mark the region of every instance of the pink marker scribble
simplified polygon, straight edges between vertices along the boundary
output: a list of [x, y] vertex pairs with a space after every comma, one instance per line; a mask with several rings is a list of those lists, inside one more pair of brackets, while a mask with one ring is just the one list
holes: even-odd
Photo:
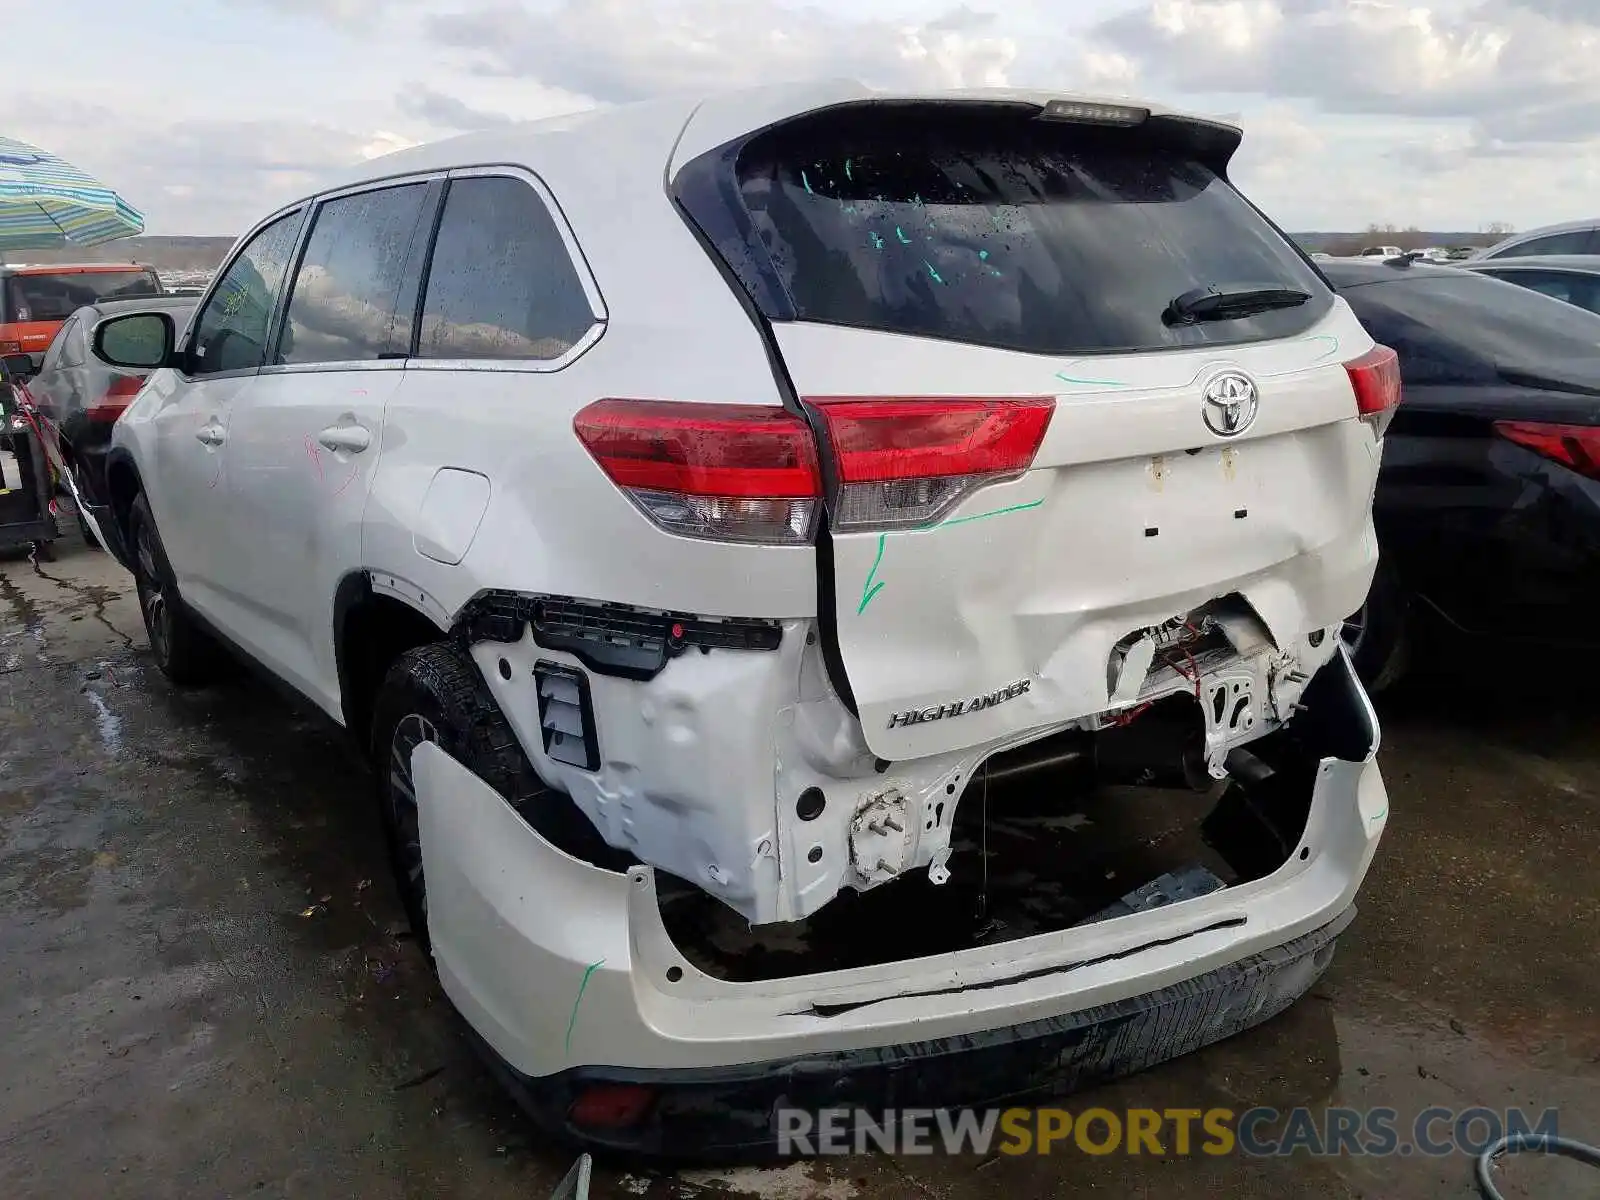
[[342, 494], [356, 478], [360, 472], [359, 467], [354, 467], [349, 475], [339, 487], [332, 494], [336, 497]]
[[310, 435], [306, 435], [304, 439], [305, 450], [316, 470], [320, 482], [324, 481], [324, 473], [320, 458], [320, 450]]

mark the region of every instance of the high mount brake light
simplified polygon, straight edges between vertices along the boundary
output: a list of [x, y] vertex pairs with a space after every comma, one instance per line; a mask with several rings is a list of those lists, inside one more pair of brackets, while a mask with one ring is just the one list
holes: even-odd
[[1591, 479], [1600, 480], [1600, 427], [1521, 421], [1497, 421], [1494, 428], [1499, 435], [1546, 458], [1559, 463]]
[[676, 534], [722, 541], [774, 544], [804, 544], [810, 540], [822, 486], [812, 431], [801, 418], [778, 407], [605, 398], [586, 406], [574, 419], [574, 431], [607, 476], [657, 525]]
[[1058, 99], [1052, 99], [1045, 104], [1039, 114], [1039, 119], [1089, 124], [1132, 127], [1143, 123], [1151, 116], [1148, 108], [1103, 103]]
[[1021, 398], [933, 397], [813, 397], [806, 401], [819, 414], [833, 455], [838, 487], [831, 509], [833, 527], [841, 532], [911, 527], [932, 523], [982, 486], [1023, 475], [1030, 468], [1048, 427], [1054, 407], [1053, 397]]
[[1380, 435], [1385, 431], [1402, 397], [1401, 375], [1397, 353], [1389, 347], [1377, 345], [1368, 352], [1344, 364], [1351, 382], [1360, 416], [1374, 426]]

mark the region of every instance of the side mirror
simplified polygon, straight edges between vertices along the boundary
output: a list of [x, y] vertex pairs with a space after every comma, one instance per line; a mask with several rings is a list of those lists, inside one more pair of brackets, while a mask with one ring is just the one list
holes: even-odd
[[33, 376], [35, 372], [31, 357], [24, 353], [12, 353], [0, 357], [0, 378], [12, 382], [20, 382]]
[[171, 316], [164, 312], [146, 312], [114, 317], [101, 322], [95, 329], [92, 340], [92, 351], [97, 358], [110, 366], [138, 370], [153, 370], [167, 365], [172, 357], [175, 340], [175, 327]]

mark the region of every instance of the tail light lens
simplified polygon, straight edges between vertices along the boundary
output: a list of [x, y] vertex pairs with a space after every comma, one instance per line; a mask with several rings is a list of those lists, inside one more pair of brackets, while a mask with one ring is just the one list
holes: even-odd
[[1600, 427], [1517, 421], [1501, 421], [1495, 423], [1496, 432], [1501, 436], [1546, 458], [1557, 462], [1589, 478], [1600, 480]]
[[724, 541], [776, 544], [803, 544], [810, 541], [822, 485], [815, 444], [809, 426], [798, 416], [774, 407], [605, 398], [586, 407], [573, 420], [576, 434], [605, 473], [657, 525], [673, 533]]
[[1352, 384], [1359, 414], [1382, 435], [1402, 397], [1402, 384], [1398, 356], [1393, 349], [1379, 344], [1363, 355], [1344, 364]]
[[568, 1111], [568, 1118], [573, 1124], [586, 1129], [603, 1130], [625, 1129], [636, 1125], [647, 1115], [654, 1098], [652, 1091], [640, 1085], [612, 1084], [597, 1084], [585, 1088], [575, 1099]]
[[1054, 400], [1050, 396], [1017, 399], [892, 397], [859, 398], [819, 397], [808, 400], [821, 417], [835, 460], [839, 488], [832, 509], [833, 527], [844, 532], [919, 526], [937, 519], [978, 488], [1025, 473], [1032, 464], [1053, 414]]
[[114, 422], [137, 395], [145, 381], [145, 376], [116, 375], [99, 403], [87, 407], [86, 415], [90, 420], [100, 422]]
[[22, 353], [22, 348], [20, 341], [10, 340], [0, 341], [0, 355], [5, 355]]
[[[659, 526], [677, 534], [737, 542], [802, 545], [810, 540], [823, 491], [817, 451], [810, 427], [798, 416], [774, 407], [608, 399], [589, 405], [575, 417], [575, 432], [602, 469]], [[1051, 396], [1017, 399], [890, 397], [822, 397], [809, 399], [833, 452], [838, 484], [833, 506], [833, 527], [844, 532], [912, 527], [932, 523], [982, 486], [1019, 476], [1031, 467], [1055, 407]]]

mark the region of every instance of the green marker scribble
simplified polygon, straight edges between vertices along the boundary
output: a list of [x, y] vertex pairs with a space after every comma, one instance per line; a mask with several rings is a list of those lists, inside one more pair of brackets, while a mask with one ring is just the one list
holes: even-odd
[[911, 245], [911, 239], [906, 236], [901, 228], [897, 225], [895, 228], [895, 232], [898, 239], [902, 244]]
[[1043, 498], [1031, 502], [1023, 503], [983, 513], [954, 518], [941, 522], [938, 528], [942, 528], [1033, 509], [1041, 506], [1044, 502]]
[[848, 180], [853, 180], [851, 161], [853, 160], [847, 159], [844, 164], [844, 171]]
[[602, 958], [587, 967], [582, 977], [578, 991], [573, 1003], [565, 1038], [565, 1051], [570, 1052], [572, 1037], [579, 1006], [592, 973], [607, 961]]
[[1057, 372], [1056, 377], [1067, 383], [1072, 384], [1118, 387], [1127, 386], [1125, 382], [1107, 380], [1071, 377], [1062, 372]]
[[933, 280], [943, 285], [944, 281], [939, 273], [932, 264], [924, 260], [928, 272]]
[[876, 556], [863, 587], [862, 595], [858, 608], [858, 615], [862, 614], [871, 601], [885, 585], [883, 581], [874, 583], [877, 570], [882, 560], [885, 550], [886, 534], [879, 534]]
[[801, 172], [802, 182], [808, 194], [814, 194], [813, 189], [809, 182], [806, 171], [802, 170]]
[[1333, 335], [1313, 335], [1305, 340], [1312, 341], [1323, 341], [1331, 343], [1330, 348], [1313, 361], [1319, 362], [1331, 357], [1339, 352], [1340, 344], [1339, 338]]

